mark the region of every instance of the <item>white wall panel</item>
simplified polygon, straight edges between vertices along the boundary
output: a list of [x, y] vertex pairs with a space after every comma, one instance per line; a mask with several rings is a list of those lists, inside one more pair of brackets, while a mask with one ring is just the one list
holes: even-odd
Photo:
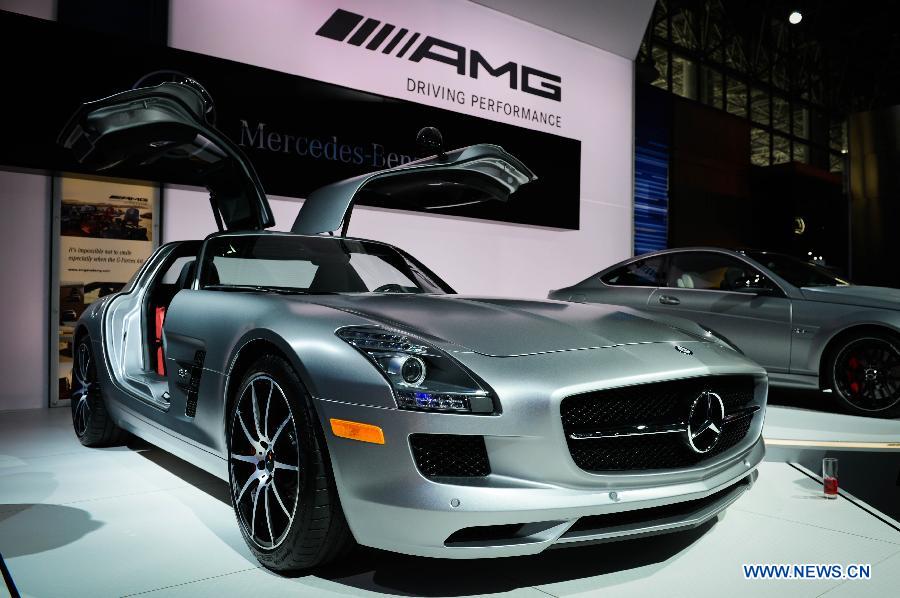
[[[397, 0], [374, 3], [362, 1], [271, 0], [262, 3], [245, 0], [171, 0], [169, 45], [355, 88], [575, 138], [582, 141], [581, 186], [581, 230], [569, 231], [442, 216], [358, 208], [352, 220], [351, 234], [385, 241], [399, 246], [421, 259], [461, 292], [498, 295], [545, 297], [549, 289], [572, 283], [631, 254], [633, 154], [632, 143], [633, 76], [629, 60], [471, 2], [460, 0]], [[478, 50], [495, 65], [511, 60], [562, 76], [562, 101], [558, 102], [511, 89], [501, 79], [460, 76], [452, 66], [427, 60], [416, 63], [314, 35], [337, 7]], [[479, 110], [406, 91], [408, 76], [448, 87], [561, 114], [563, 126], [557, 129]], [[181, 210], [204, 211], [211, 226], [205, 199], [180, 206], [176, 196], [167, 192], [165, 238], [202, 237], [208, 230], [188, 230], [194, 218], [180, 217]], [[274, 202], [279, 229], [289, 228], [298, 205], [292, 202], [282, 206]], [[546, 210], [554, 210], [554, 196], [547, 196]], [[298, 114], [298, 126], [314, 115]]]
[[50, 180], [47, 176], [0, 170], [0, 236], [3, 246], [0, 256], [0, 271], [5, 288], [0, 295], [0, 381], [0, 410], [45, 407], [48, 403], [47, 387], [48, 375], [48, 328], [49, 274]]

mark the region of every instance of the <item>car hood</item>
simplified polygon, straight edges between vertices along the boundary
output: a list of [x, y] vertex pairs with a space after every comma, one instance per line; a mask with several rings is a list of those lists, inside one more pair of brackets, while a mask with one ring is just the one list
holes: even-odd
[[667, 342], [692, 342], [700, 339], [686, 331], [654, 321], [633, 311], [617, 307], [545, 301], [470, 297], [452, 295], [380, 295], [363, 294], [321, 297], [316, 299], [317, 303], [359, 315], [379, 324], [398, 328], [430, 340], [453, 345], [450, 350], [467, 350], [489, 356], [503, 357], [582, 349], [593, 349], [629, 344]]
[[800, 290], [806, 300], [853, 305], [864, 307], [891, 309], [900, 309], [900, 290], [886, 287], [862, 286], [852, 285], [848, 286], [824, 287], [805, 287]]

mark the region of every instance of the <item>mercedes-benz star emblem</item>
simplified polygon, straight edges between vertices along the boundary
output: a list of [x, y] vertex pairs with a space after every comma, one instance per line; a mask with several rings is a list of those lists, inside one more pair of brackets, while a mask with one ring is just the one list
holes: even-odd
[[692, 350], [687, 348], [680, 345], [675, 345], [674, 348], [681, 353], [687, 355], [692, 355], [693, 351]]
[[687, 441], [691, 449], [700, 454], [706, 453], [713, 449], [721, 436], [724, 419], [724, 405], [720, 395], [710, 391], [703, 391], [692, 403], [689, 414], [687, 432]]

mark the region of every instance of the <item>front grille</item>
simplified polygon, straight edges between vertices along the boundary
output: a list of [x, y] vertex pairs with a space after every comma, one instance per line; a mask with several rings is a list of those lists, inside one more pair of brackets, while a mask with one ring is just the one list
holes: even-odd
[[714, 376], [632, 386], [593, 392], [566, 398], [561, 402], [561, 416], [571, 456], [580, 468], [593, 472], [680, 468], [693, 465], [720, 454], [739, 443], [746, 435], [754, 418], [749, 416], [726, 423], [714, 448], [707, 453], [699, 454], [688, 448], [684, 433], [649, 434], [579, 440], [572, 440], [568, 435], [574, 432], [587, 432], [620, 427], [644, 425], [651, 426], [683, 423], [687, 420], [692, 401], [706, 389], [717, 393], [723, 401], [726, 416], [752, 404], [756, 379], [748, 376]]
[[412, 434], [410, 438], [410, 444], [416, 464], [421, 473], [427, 477], [483, 477], [491, 473], [483, 436], [436, 434]]

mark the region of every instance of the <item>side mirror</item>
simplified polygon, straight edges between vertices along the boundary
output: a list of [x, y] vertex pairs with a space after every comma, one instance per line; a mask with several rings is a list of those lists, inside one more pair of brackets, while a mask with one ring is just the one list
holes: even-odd
[[749, 294], [760, 295], [769, 295], [774, 293], [774, 288], [767, 286], [749, 286], [739, 289], [735, 289], [739, 292], [744, 292]]
[[769, 295], [775, 292], [775, 288], [769, 280], [760, 274], [742, 272], [741, 275], [733, 277], [727, 286], [728, 290], [750, 294], [759, 295]]

